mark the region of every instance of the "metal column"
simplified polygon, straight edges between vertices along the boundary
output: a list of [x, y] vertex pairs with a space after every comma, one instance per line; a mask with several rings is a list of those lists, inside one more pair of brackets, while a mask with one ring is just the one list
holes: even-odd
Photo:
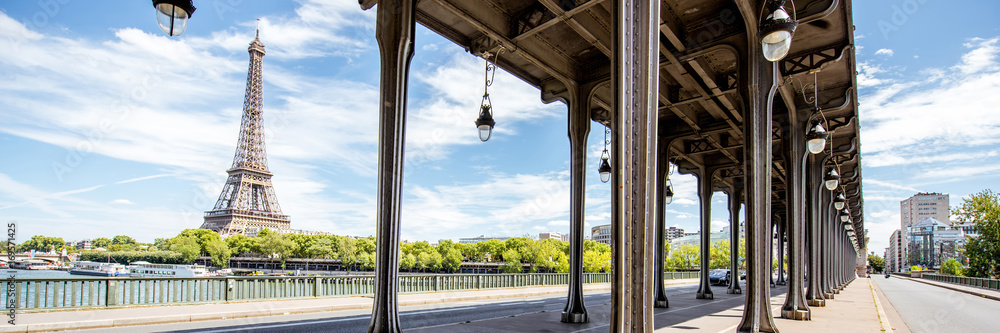
[[730, 218], [730, 276], [729, 285], [727, 291], [728, 294], [741, 294], [739, 265], [740, 231], [739, 217], [740, 209], [742, 186], [735, 178], [733, 184], [728, 194]]
[[593, 84], [583, 87], [574, 85], [569, 88], [572, 94], [568, 103], [568, 134], [570, 142], [571, 158], [570, 183], [570, 244], [569, 263], [570, 267], [568, 296], [567, 303], [562, 313], [561, 321], [568, 323], [585, 323], [590, 321], [584, 304], [583, 289], [583, 255], [585, 203], [587, 138], [590, 132], [590, 106], [589, 99]]
[[656, 270], [654, 274], [656, 283], [654, 290], [654, 307], [659, 308], [669, 308], [669, 301], [665, 291], [664, 278], [664, 271], [665, 251], [667, 246], [665, 236], [665, 183], [666, 176], [669, 171], [668, 141], [664, 139], [658, 140], [657, 154], [657, 176], [655, 184], [656, 190], [656, 205], [655, 226], [656, 232], [655, 239], [656, 247], [655, 254]]
[[699, 286], [696, 296], [697, 299], [713, 299], [714, 295], [710, 287], [709, 275], [711, 242], [710, 238], [711, 230], [711, 199], [713, 195], [713, 175], [716, 169], [702, 167], [698, 176], [698, 191], [700, 210], [700, 231], [699, 235], [700, 239], [700, 263]]
[[771, 239], [771, 206], [772, 116], [770, 109], [775, 89], [774, 75], [777, 71], [777, 64], [768, 64], [761, 53], [760, 44], [757, 40], [757, 27], [759, 7], [753, 6], [749, 0], [738, 0], [737, 5], [747, 29], [748, 43], [744, 54], [740, 54], [741, 64], [738, 86], [744, 101], [742, 105], [744, 117], [743, 127], [745, 144], [744, 155], [746, 206], [747, 283], [744, 309], [738, 332], [777, 332], [771, 313], [770, 295]]
[[379, 142], [378, 155], [376, 257], [374, 303], [368, 332], [400, 332], [397, 297], [398, 279], [398, 264], [401, 198], [403, 179], [404, 146], [408, 74], [413, 52], [415, 22], [414, 18], [415, 0], [381, 0], [377, 12], [376, 36], [381, 56], [381, 66], [379, 108]]
[[805, 138], [805, 124], [797, 119], [795, 110], [788, 112], [789, 119], [782, 134], [787, 174], [786, 179], [788, 186], [786, 186], [787, 210], [786, 228], [788, 235], [788, 274], [786, 300], [782, 307], [781, 317], [799, 320], [810, 320], [810, 311], [804, 296], [804, 254], [805, 228], [806, 224], [804, 206], [804, 197], [808, 195], [804, 178]]
[[828, 192], [823, 183], [822, 175], [823, 165], [818, 161], [823, 160], [815, 155], [809, 154], [808, 161], [804, 166], [807, 178], [806, 185], [808, 197], [805, 207], [807, 211], [807, 222], [808, 257], [808, 283], [805, 297], [809, 306], [825, 306], [825, 300], [820, 286], [822, 261], [820, 254], [821, 235], [820, 211], [822, 206], [820, 203], [821, 191]]
[[655, 211], [657, 197], [651, 182], [656, 181], [656, 162], [658, 103], [659, 23], [660, 1], [616, 0], [612, 2], [614, 50], [612, 62], [614, 70], [613, 77], [614, 109], [612, 117], [613, 140], [615, 147], [613, 151], [612, 250], [614, 265], [614, 278], [612, 292], [611, 332], [653, 332], [653, 299], [655, 260]]

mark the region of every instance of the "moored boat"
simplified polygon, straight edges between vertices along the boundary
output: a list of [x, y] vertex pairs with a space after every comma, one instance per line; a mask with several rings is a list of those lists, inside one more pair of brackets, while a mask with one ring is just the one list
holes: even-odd
[[70, 274], [81, 275], [116, 277], [124, 277], [129, 276], [129, 270], [123, 265], [115, 263], [104, 263], [88, 261], [76, 261], [72, 263], [73, 267], [69, 272]]
[[128, 266], [130, 277], [206, 277], [210, 275], [206, 266], [198, 265], [157, 264], [142, 261], [138, 261], [132, 263]]

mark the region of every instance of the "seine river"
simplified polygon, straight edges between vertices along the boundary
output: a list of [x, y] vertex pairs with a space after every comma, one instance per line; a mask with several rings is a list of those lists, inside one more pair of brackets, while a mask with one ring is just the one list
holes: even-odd
[[54, 270], [28, 270], [10, 269], [8, 270], [3, 270], [3, 274], [2, 279], [8, 279], [13, 274], [18, 279], [55, 278], [83, 278], [88, 276], [78, 275], [71, 275], [68, 271]]

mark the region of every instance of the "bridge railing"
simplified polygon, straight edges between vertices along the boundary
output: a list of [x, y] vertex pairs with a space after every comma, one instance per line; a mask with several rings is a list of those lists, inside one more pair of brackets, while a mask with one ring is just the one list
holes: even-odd
[[931, 280], [951, 283], [977, 287], [1000, 291], [1000, 280], [996, 279], [966, 277], [942, 274], [923, 273], [922, 278]]
[[[375, 280], [373, 276], [254, 276], [240, 277], [175, 278], [109, 278], [95, 277], [60, 279], [46, 278], [34, 279], [0, 280], [0, 288], [13, 291], [14, 301], [18, 312], [30, 312], [56, 310], [105, 308], [135, 306], [288, 299], [348, 296], [370, 296], [374, 294]], [[539, 273], [535, 274], [440, 274], [400, 275], [399, 293], [415, 293], [564, 285], [568, 284], [568, 273]], [[584, 273], [583, 280], [584, 284], [599, 283], [611, 283], [611, 273]], [[699, 272], [665, 272], [665, 279], [678, 279], [697, 278]], [[0, 304], [8, 304], [7, 292], [0, 295]]]

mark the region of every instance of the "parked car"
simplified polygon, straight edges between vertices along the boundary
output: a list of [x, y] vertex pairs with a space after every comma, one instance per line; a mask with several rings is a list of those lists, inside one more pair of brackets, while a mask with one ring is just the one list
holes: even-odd
[[717, 269], [710, 272], [709, 276], [710, 284], [715, 285], [719, 284], [722, 285], [728, 285], [730, 278], [730, 273], [729, 269]]

